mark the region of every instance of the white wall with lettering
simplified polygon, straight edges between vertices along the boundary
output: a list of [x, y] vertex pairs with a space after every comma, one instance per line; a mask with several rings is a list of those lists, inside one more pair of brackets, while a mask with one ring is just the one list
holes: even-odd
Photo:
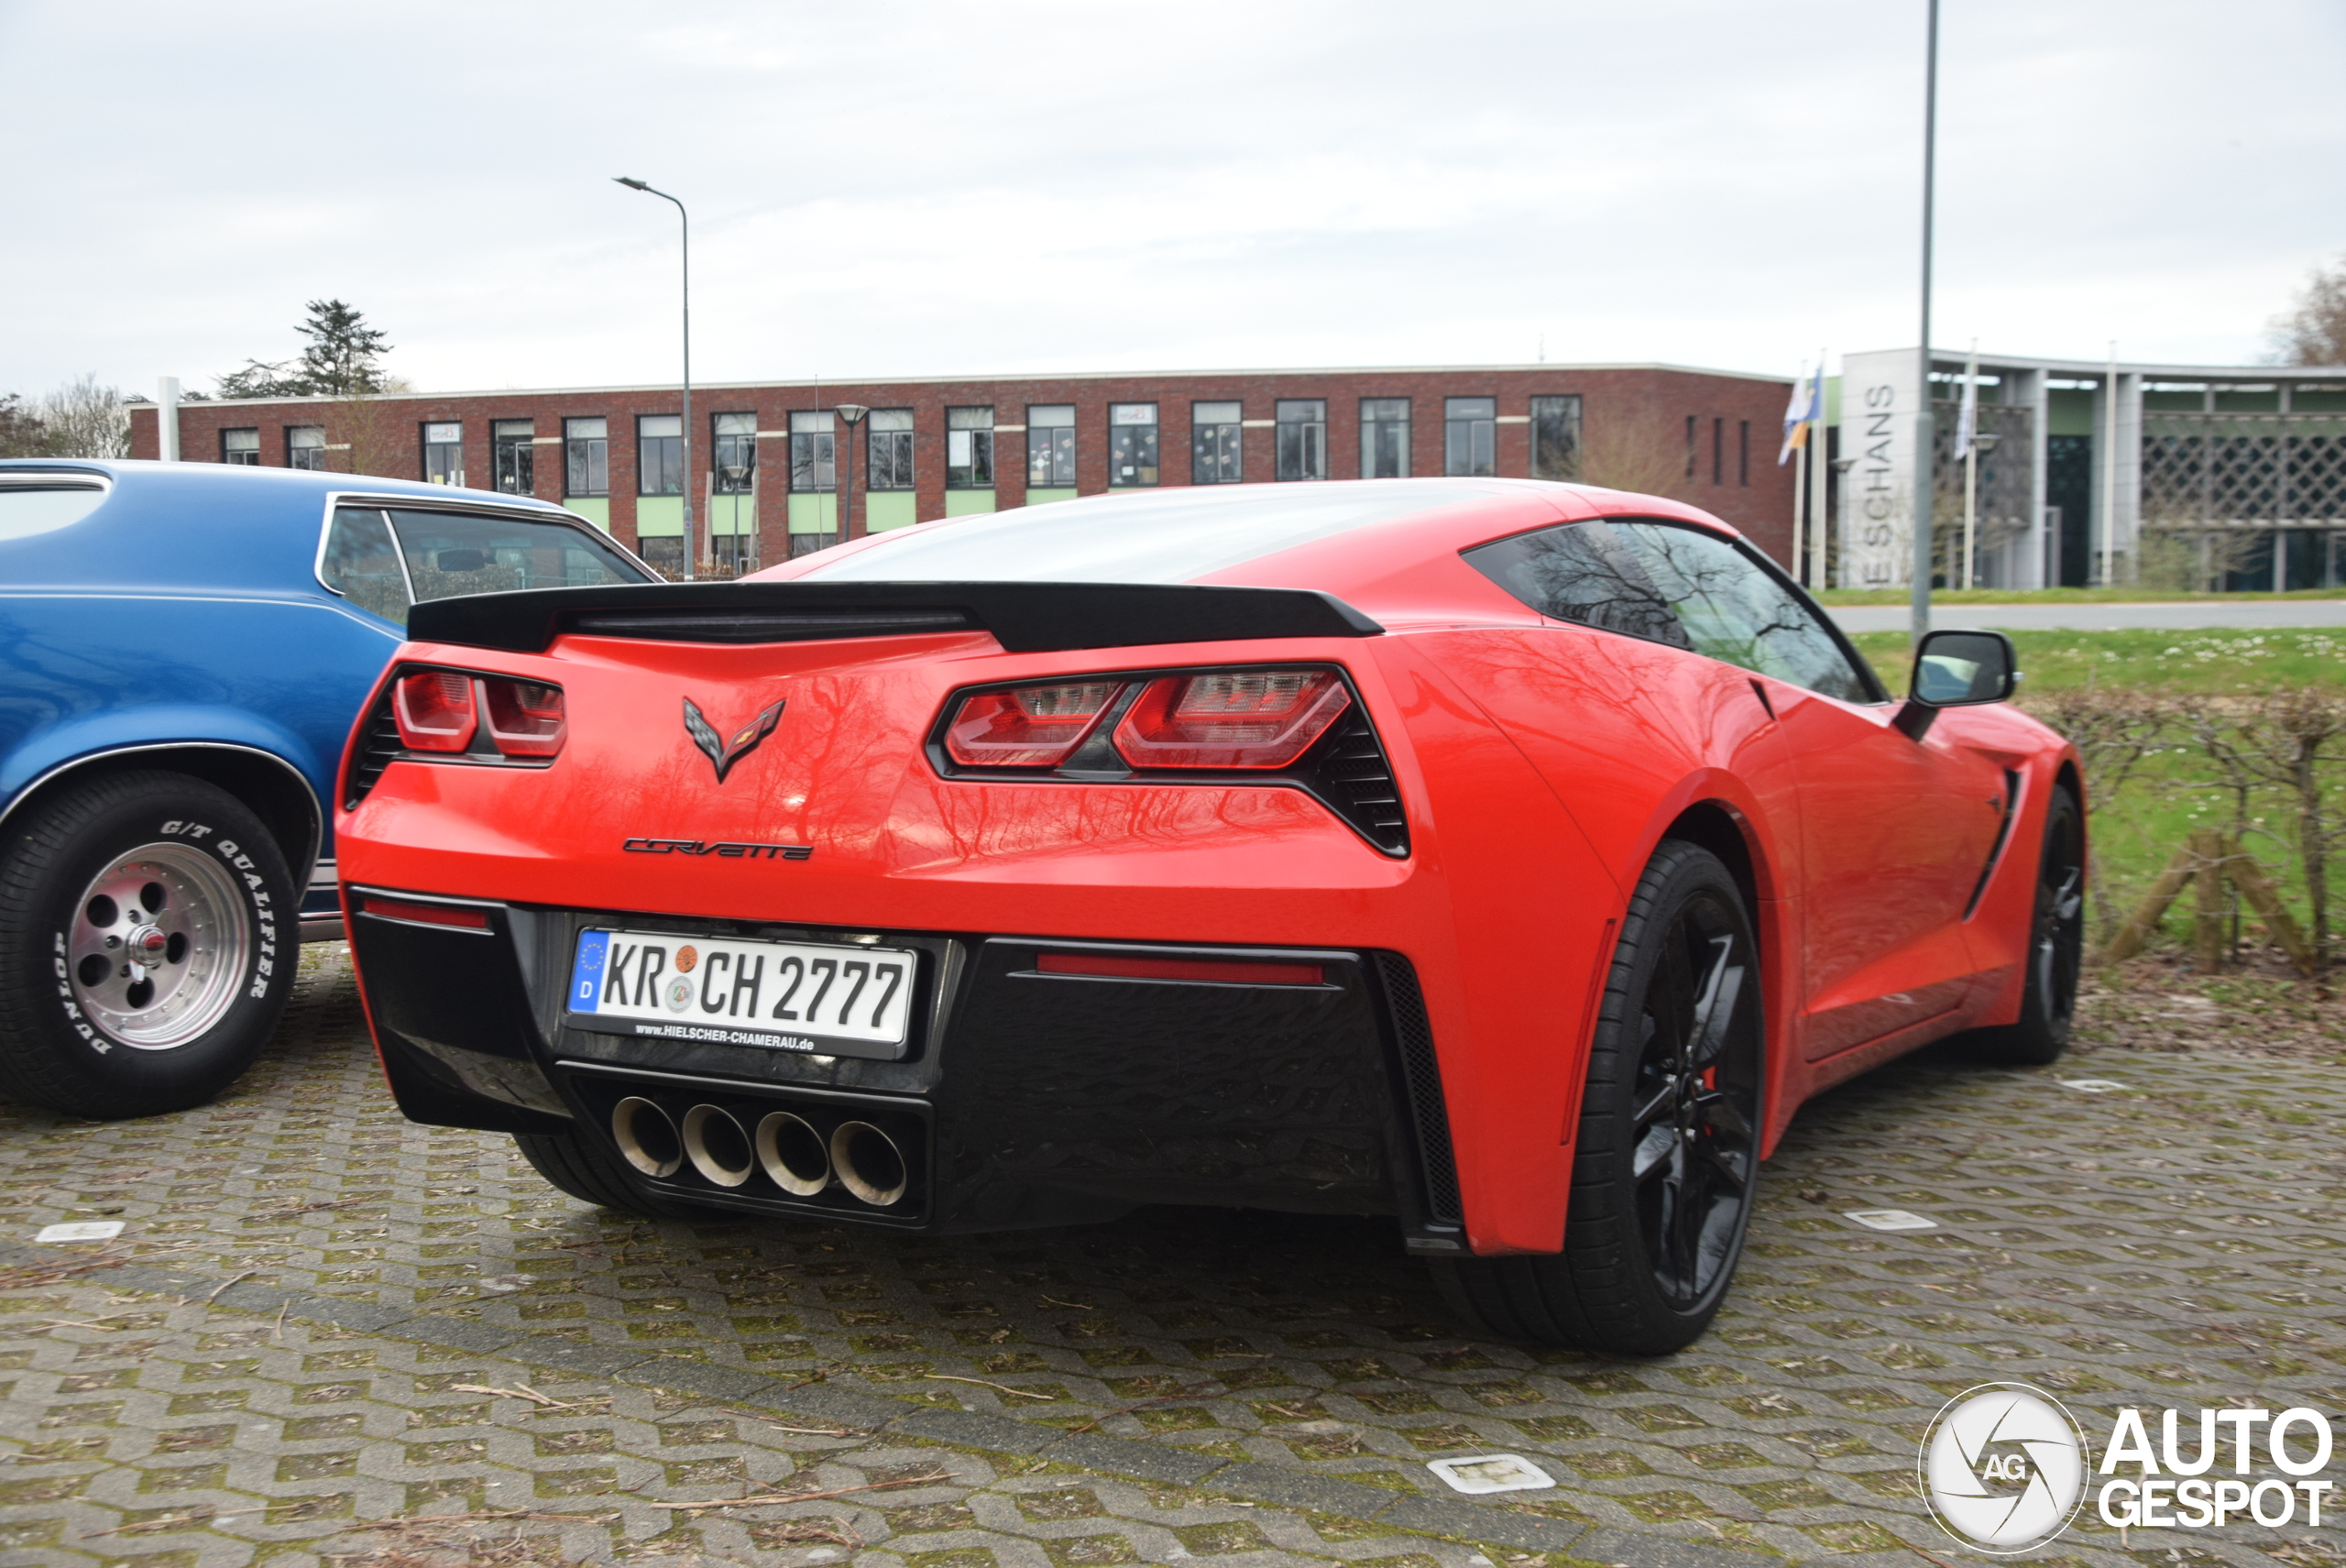
[[1838, 587], [1851, 588], [1896, 588], [1909, 584], [1912, 555], [1918, 356], [1913, 349], [1853, 353], [1844, 356], [1840, 390], [1840, 457], [1851, 463], [1840, 477]]

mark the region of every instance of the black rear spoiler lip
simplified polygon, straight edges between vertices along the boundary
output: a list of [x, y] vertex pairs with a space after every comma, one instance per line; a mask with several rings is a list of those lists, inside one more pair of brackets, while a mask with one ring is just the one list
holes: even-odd
[[1010, 652], [1037, 652], [1191, 642], [1376, 636], [1384, 628], [1336, 597], [1315, 590], [1222, 586], [1037, 582], [788, 582], [633, 585], [516, 591], [424, 601], [412, 608], [407, 630], [410, 641], [531, 653], [543, 652], [581, 616], [609, 612], [676, 620], [685, 633], [696, 612], [736, 623], [761, 614], [852, 617], [861, 611], [876, 622], [870, 631], [842, 628], [789, 630], [774, 636], [661, 637], [659, 641], [745, 643], [909, 633], [904, 624], [888, 624], [890, 611], [959, 611], [967, 629], [987, 630]]

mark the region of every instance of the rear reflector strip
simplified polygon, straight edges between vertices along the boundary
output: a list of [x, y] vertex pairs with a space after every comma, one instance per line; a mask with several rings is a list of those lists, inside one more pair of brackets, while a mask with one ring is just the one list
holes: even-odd
[[488, 932], [491, 928], [488, 909], [476, 906], [427, 904], [367, 894], [361, 895], [360, 914], [410, 923]]
[[1046, 953], [1037, 956], [1036, 970], [1045, 973], [1239, 984], [1282, 985], [1319, 985], [1324, 983], [1323, 966], [1318, 964], [1178, 959], [1091, 953]]

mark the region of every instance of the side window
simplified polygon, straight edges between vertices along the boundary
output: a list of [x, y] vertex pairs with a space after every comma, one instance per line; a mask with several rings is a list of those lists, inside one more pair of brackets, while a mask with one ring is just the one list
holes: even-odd
[[410, 604], [406, 577], [382, 511], [346, 507], [337, 509], [327, 539], [320, 575], [326, 585], [356, 606], [404, 627]]
[[1628, 521], [1612, 525], [1613, 532], [1638, 555], [1649, 579], [1671, 607], [1693, 647], [1705, 655], [1843, 700], [1860, 703], [1877, 700], [1873, 684], [1858, 671], [1823, 620], [1783, 584], [1726, 539], [1696, 529]]
[[1584, 521], [1494, 542], [1464, 552], [1464, 559], [1520, 601], [1545, 616], [1693, 651], [1694, 646], [1664, 597], [1647, 575], [1640, 554], [1607, 523]]

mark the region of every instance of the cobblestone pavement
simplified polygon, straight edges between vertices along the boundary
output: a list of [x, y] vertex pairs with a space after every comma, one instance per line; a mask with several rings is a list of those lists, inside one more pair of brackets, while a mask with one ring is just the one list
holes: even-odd
[[[588, 1209], [546, 1188], [499, 1137], [407, 1124], [381, 1089], [337, 949], [314, 946], [292, 1014], [268, 1059], [223, 1102], [181, 1116], [92, 1126], [0, 1106], [0, 1244], [59, 1220], [121, 1217], [126, 1233], [102, 1249], [0, 1247], [0, 1564], [105, 1562], [148, 1566], [654, 1561], [896, 1568], [1039, 1568], [1224, 1558], [1234, 1566], [1345, 1560], [1417, 1568], [1524, 1568], [1576, 1562], [1698, 1567], [1832, 1557], [1857, 1565], [1961, 1559], [1914, 1496], [1916, 1439], [1944, 1400], [1982, 1379], [2016, 1376], [2059, 1393], [2098, 1445], [2119, 1405], [2346, 1407], [2345, 1095], [2333, 1068], [2104, 1050], [2043, 1072], [1983, 1069], [1944, 1053], [1889, 1067], [1808, 1108], [1775, 1162], [1737, 1291], [1711, 1334], [1687, 1354], [1635, 1364], [1462, 1338], [1386, 1224], [1178, 1210], [1063, 1231], [930, 1240], [803, 1225], [648, 1223]], [[2124, 1544], [2088, 1510], [2042, 1559], [2106, 1568], [2129, 1561], [2328, 1568], [2346, 1530], [2134, 1531]], [[1528, 1455], [1559, 1480], [1554, 1490], [1472, 1500], [1449, 1495], [1423, 1461], [1492, 1451]], [[1937, 1229], [1879, 1234], [1843, 1212], [1890, 1206], [1924, 1213]], [[510, 1518], [365, 1530], [370, 1521], [512, 1510]]]

